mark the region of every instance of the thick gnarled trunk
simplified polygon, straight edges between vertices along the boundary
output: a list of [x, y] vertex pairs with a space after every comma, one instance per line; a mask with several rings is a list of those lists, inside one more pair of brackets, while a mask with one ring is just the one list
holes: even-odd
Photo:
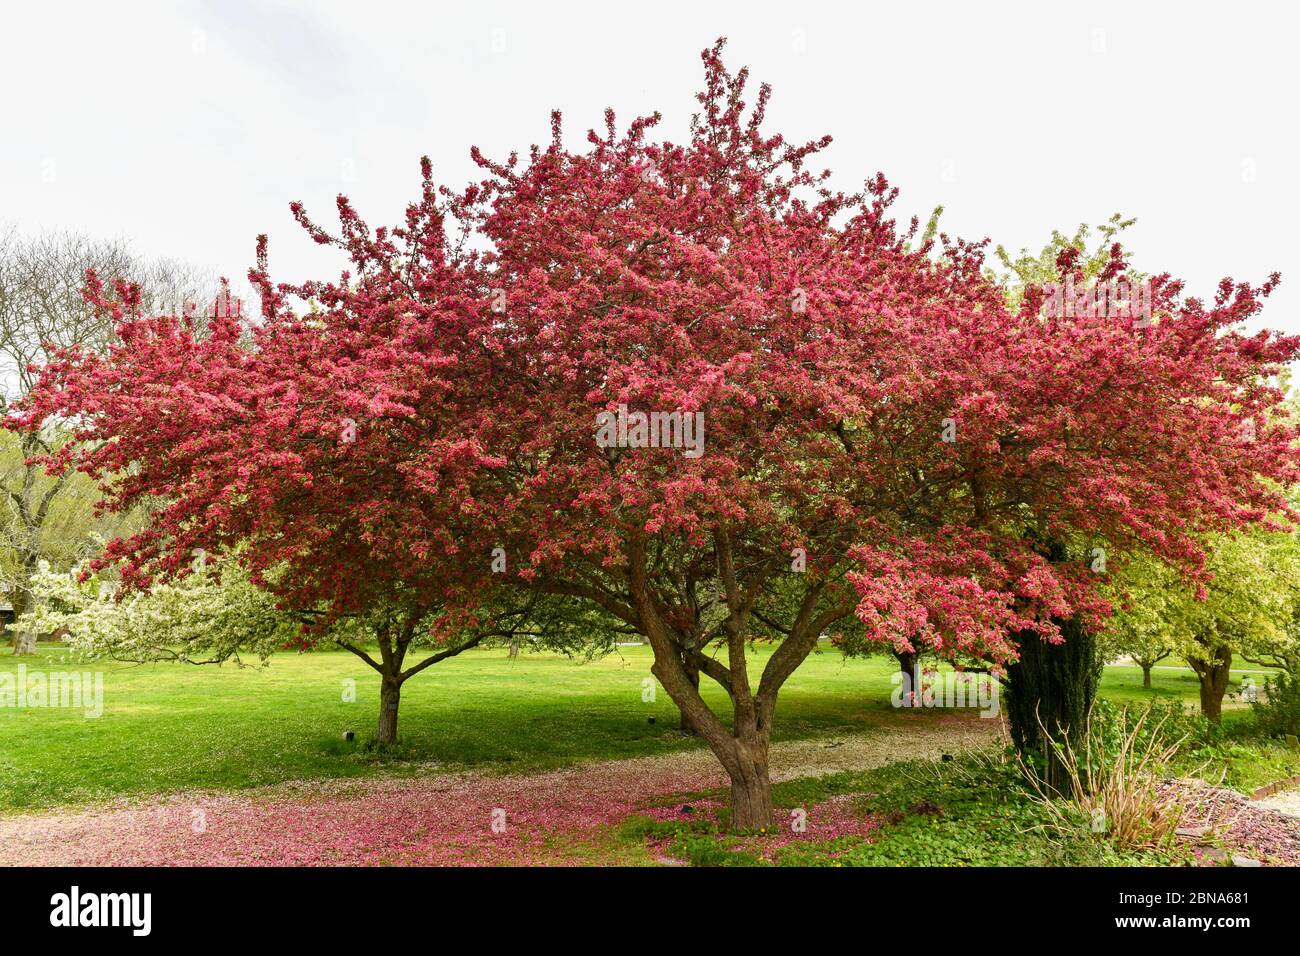
[[1049, 792], [1065, 793], [1068, 785], [1069, 773], [1057, 751], [1056, 744], [1066, 742], [1077, 745], [1082, 736], [1101, 675], [1101, 662], [1096, 652], [1095, 640], [1076, 617], [1057, 621], [1064, 639], [1061, 643], [1051, 644], [1032, 631], [1017, 635], [1019, 658], [1008, 667], [1006, 707], [1013, 744], [1019, 752], [1036, 755], [1041, 761], [1041, 781]]
[[37, 649], [37, 636], [35, 632], [29, 629], [22, 629], [17, 632], [14, 648], [14, 655], [32, 655], [36, 653]]

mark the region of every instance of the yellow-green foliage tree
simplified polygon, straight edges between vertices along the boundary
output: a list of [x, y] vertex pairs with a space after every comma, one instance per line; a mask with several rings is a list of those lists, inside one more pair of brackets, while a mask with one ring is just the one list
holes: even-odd
[[1258, 532], [1253, 534], [1219, 537], [1213, 540], [1207, 567], [1212, 577], [1200, 585], [1188, 583], [1165, 565], [1148, 558], [1138, 558], [1117, 573], [1115, 584], [1123, 605], [1103, 636], [1103, 646], [1109, 654], [1127, 653], [1140, 661], [1162, 654], [1183, 658], [1199, 677], [1201, 710], [1210, 721], [1219, 722], [1233, 662], [1235, 658], [1277, 665], [1297, 658], [1296, 616], [1300, 611], [1300, 550], [1294, 532]]

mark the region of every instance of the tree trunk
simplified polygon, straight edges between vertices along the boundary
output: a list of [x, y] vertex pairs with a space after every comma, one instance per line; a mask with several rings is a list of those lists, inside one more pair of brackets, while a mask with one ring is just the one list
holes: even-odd
[[390, 745], [396, 742], [401, 683], [395, 678], [386, 675], [381, 679], [380, 706], [376, 742], [381, 745]]
[[30, 608], [29, 595], [20, 587], [11, 594], [11, 602], [15, 617], [14, 623], [11, 627], [13, 632], [14, 655], [30, 655], [36, 653], [37, 634], [32, 628], [19, 625], [21, 618]]
[[508, 655], [510, 659], [516, 659], [519, 655], [519, 641], [517, 637], [511, 640], [509, 647], [509, 653]]
[[[684, 707], [679, 704], [679, 730], [685, 736], [696, 736], [698, 731]], [[683, 661], [683, 667], [693, 688], [698, 692], [700, 681], [700, 675], [698, 667], [684, 656]]]
[[376, 735], [376, 744], [386, 746], [396, 742], [400, 693], [403, 682], [402, 667], [410, 638], [409, 630], [413, 622], [408, 627], [407, 633], [393, 641], [387, 633], [380, 635], [381, 661], [379, 667], [381, 679], [380, 698], [380, 710]]
[[918, 657], [917, 652], [902, 652], [894, 649], [893, 654], [899, 665], [900, 672], [903, 677], [903, 687], [906, 691], [902, 698], [902, 707], [921, 707], [921, 698], [920, 675], [917, 667]]
[[1152, 665], [1148, 664], [1142, 664], [1143, 680], [1143, 689], [1151, 689], [1151, 675]]
[[37, 636], [35, 632], [27, 629], [19, 630], [16, 638], [14, 651], [15, 655], [30, 655], [35, 654], [37, 650], [36, 641]]
[[1225, 648], [1215, 648], [1213, 654], [1216, 664], [1188, 658], [1188, 663], [1197, 674], [1200, 686], [1200, 702], [1203, 715], [1213, 724], [1218, 725], [1221, 721], [1222, 702], [1229, 682], [1232, 658], [1232, 652]]
[[683, 650], [691, 636], [672, 629], [659, 610], [648, 582], [645, 543], [637, 538], [628, 545], [628, 589], [635, 617], [631, 622], [649, 639], [654, 652], [653, 674], [678, 707], [687, 722], [707, 743], [729, 776], [732, 791], [731, 826], [736, 830], [773, 827], [773, 805], [767, 752], [779, 688], [816, 646], [817, 637], [829, 623], [851, 614], [857, 601], [845, 598], [817, 612], [823, 585], [810, 586], [788, 635], [767, 660], [755, 694], [749, 681], [745, 639], [749, 605], [742, 606], [741, 588], [735, 579], [728, 537], [724, 532], [715, 536], [720, 572], [727, 589], [731, 611], [725, 624], [728, 662], [718, 673], [706, 657], [703, 665], [709, 677], [728, 689], [734, 716], [731, 727], [725, 725], [699, 694], [700, 667], [687, 668]]
[[739, 772], [731, 776], [731, 824], [733, 830], [749, 830], [774, 827], [774, 814], [766, 743], [755, 746], [740, 743], [737, 749], [739, 758]]
[[[1013, 635], [1020, 657], [1007, 668], [1005, 707], [1013, 743], [1018, 751], [1037, 755], [1042, 760], [1041, 781], [1049, 793], [1064, 793], [1069, 775], [1057, 752], [1056, 743], [1077, 743], [1082, 737], [1101, 676], [1103, 663], [1092, 634], [1087, 631], [1078, 616], [1065, 619], [1054, 619], [1063, 640], [1059, 643], [1050, 643], [1031, 630]], [[1043, 555], [1053, 564], [1068, 561], [1069, 553], [1064, 541], [1043, 541]]]
[[733, 703], [733, 727], [729, 729], [719, 721], [698, 692], [700, 672], [687, 673], [684, 660], [677, 647], [657, 635], [651, 637], [657, 659], [652, 671], [677, 704], [684, 724], [691, 727], [703, 737], [727, 773], [731, 783], [731, 828], [735, 830], [771, 829], [773, 825], [773, 809], [769, 768], [768, 743], [770, 732], [770, 715], [761, 718], [755, 701], [751, 698], [744, 704]]
[[1058, 622], [1064, 641], [1053, 645], [1032, 631], [1016, 635], [1020, 659], [1008, 667], [1006, 706], [1013, 743], [1019, 751], [1037, 754], [1042, 760], [1042, 782], [1050, 793], [1063, 793], [1067, 787], [1067, 772], [1053, 744], [1067, 740], [1076, 744], [1084, 731], [1100, 677], [1101, 663], [1096, 652], [1094, 639], [1075, 617]]

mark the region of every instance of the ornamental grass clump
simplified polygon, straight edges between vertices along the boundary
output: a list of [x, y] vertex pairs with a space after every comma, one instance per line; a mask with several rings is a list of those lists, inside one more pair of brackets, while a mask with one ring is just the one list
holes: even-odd
[[1020, 758], [1021, 767], [1030, 785], [1032, 798], [1046, 813], [1044, 826], [1063, 836], [1074, 836], [1081, 827], [1125, 849], [1163, 848], [1171, 844], [1183, 812], [1172, 789], [1160, 787], [1162, 768], [1174, 758], [1187, 735], [1173, 739], [1165, 732], [1170, 716], [1166, 711], [1153, 724], [1150, 708], [1132, 715], [1127, 707], [1114, 712], [1100, 707], [1091, 710], [1081, 736], [1063, 735], [1055, 745], [1056, 756], [1066, 775], [1063, 792], [1053, 792], [1033, 769]]

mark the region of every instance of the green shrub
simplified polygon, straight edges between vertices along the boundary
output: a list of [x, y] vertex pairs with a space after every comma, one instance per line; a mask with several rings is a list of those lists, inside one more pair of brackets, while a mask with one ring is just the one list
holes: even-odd
[[1224, 732], [1198, 712], [1189, 712], [1181, 700], [1157, 700], [1145, 705], [1117, 705], [1100, 697], [1094, 704], [1091, 719], [1091, 733], [1094, 738], [1094, 746], [1104, 757], [1113, 758], [1120, 754], [1127, 733], [1137, 729], [1137, 736], [1132, 744], [1140, 751], [1162, 750], [1180, 741], [1184, 750], [1217, 743]]
[[1252, 711], [1257, 731], [1264, 736], [1300, 735], [1300, 679], [1283, 671], [1265, 681], [1263, 694], [1254, 703]]

